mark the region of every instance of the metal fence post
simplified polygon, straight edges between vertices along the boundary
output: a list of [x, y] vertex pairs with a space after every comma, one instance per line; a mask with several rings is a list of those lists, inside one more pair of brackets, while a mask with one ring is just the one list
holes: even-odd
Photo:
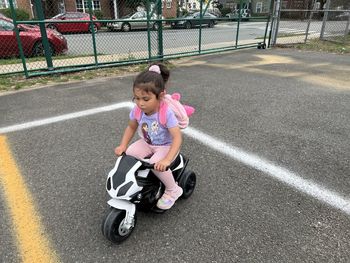
[[271, 32], [273, 20], [273, 7], [274, 1], [272, 0], [270, 0], [269, 14], [266, 24], [264, 38], [264, 42], [266, 45], [266, 40], [269, 24], [271, 25], [270, 28], [268, 43], [268, 45], [266, 46], [270, 47], [271, 36]]
[[310, 13], [307, 26], [305, 38], [304, 43], [306, 43], [308, 38], [309, 32], [311, 21], [312, 20], [314, 11], [316, 11], [316, 4], [317, 0], [314, 0], [313, 4], [313, 8]]
[[89, 14], [90, 22], [89, 26], [92, 34], [93, 50], [94, 54], [95, 63], [96, 67], [98, 64], [97, 51], [96, 44], [96, 40], [94, 26], [92, 15], [92, 0], [88, 0], [88, 4]]
[[42, 6], [41, 0], [35, 0], [35, 6], [37, 13], [42, 40], [41, 39], [44, 49], [45, 57], [47, 64], [48, 71], [49, 70], [53, 70], [52, 55], [50, 49], [50, 45], [48, 40], [47, 35], [45, 24], [45, 19]]
[[202, 33], [202, 27], [203, 15], [202, 11], [203, 13], [203, 1], [205, 0], [200, 0], [200, 21], [199, 36], [199, 45], [198, 50], [200, 55], [201, 53], [201, 49]]
[[274, 16], [272, 26], [272, 31], [271, 36], [272, 34], [271, 42], [272, 46], [276, 45], [277, 41], [278, 31], [279, 27], [279, 23], [281, 10], [281, 0], [276, 0], [275, 5]]
[[28, 74], [25, 58], [21, 41], [20, 36], [20, 35], [17, 24], [17, 18], [16, 13], [14, 9], [13, 0], [10, 0], [9, 2], [12, 16], [14, 25], [14, 29], [18, 46], [20, 56], [22, 61], [25, 76], [27, 79], [29, 75]]
[[[147, 22], [147, 35], [148, 51], [148, 58], [150, 62], [152, 58], [151, 43], [150, 21], [150, 1], [148, 0], [146, 2], [146, 6]], [[153, 12], [152, 10], [152, 14], [153, 16]]]
[[157, 3], [157, 15], [158, 19], [161, 18], [161, 21], [157, 21], [159, 26], [158, 27], [157, 34], [158, 32], [158, 54], [159, 58], [163, 59], [164, 54], [163, 53], [163, 23], [162, 18], [163, 20], [162, 11], [162, 5], [160, 0], [158, 0]]
[[331, 2], [331, 0], [327, 0], [326, 5], [324, 12], [323, 22], [322, 25], [320, 35], [320, 36], [321, 41], [324, 37], [324, 34], [327, 20], [328, 16], [328, 12]]
[[241, 0], [240, 0], [239, 4], [240, 6], [238, 12], [237, 30], [236, 33], [236, 41], [235, 45], [236, 49], [238, 47], [239, 35], [239, 31], [241, 19], [242, 12], [241, 14], [242, 6], [243, 1]]
[[345, 38], [350, 32], [349, 33], [350, 20], [350, 14], [349, 12], [349, 17], [347, 23], [344, 34]]

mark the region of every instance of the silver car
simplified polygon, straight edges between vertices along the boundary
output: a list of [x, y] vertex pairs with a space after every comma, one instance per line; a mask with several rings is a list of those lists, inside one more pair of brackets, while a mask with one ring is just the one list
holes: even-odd
[[[114, 22], [107, 23], [107, 29], [110, 31], [120, 30], [126, 32], [127, 32], [133, 29], [146, 29], [147, 27], [147, 15], [146, 11], [138, 11], [138, 12], [131, 14], [128, 15], [121, 18], [122, 21]], [[150, 21], [149, 26], [151, 28], [155, 30], [158, 30], [160, 22], [154, 21]], [[157, 19], [157, 14], [152, 14], [154, 15], [150, 18], [153, 19]]]

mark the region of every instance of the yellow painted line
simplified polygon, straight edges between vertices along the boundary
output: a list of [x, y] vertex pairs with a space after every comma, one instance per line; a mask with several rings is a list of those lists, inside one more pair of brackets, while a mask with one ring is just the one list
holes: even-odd
[[0, 184], [3, 189], [4, 196], [6, 200], [9, 212], [12, 218], [13, 233], [16, 239], [19, 252], [23, 263], [47, 263], [52, 262], [57, 263], [59, 260], [55, 252], [54, 252], [46, 235], [39, 216], [35, 207], [31, 193], [29, 192], [12, 155], [5, 136], [0, 136]]

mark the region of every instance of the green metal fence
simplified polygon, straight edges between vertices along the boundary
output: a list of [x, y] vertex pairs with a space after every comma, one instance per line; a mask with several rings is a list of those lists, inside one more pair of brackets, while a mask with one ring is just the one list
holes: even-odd
[[200, 1], [196, 8], [189, 8], [188, 1], [168, 0], [157, 0], [153, 2], [148, 0], [116, 0], [112, 1], [96, 0], [53, 0], [49, 1], [35, 0], [29, 14], [29, 19], [18, 18], [19, 5], [9, 0], [9, 15], [11, 19], [0, 17], [0, 54], [0, 75], [21, 73], [28, 77], [42, 75], [139, 63], [162, 60], [187, 56], [191, 56], [244, 48], [265, 48], [268, 35], [268, 28], [270, 21], [272, 3], [269, 2], [265, 13], [255, 14], [249, 10], [248, 16], [244, 11], [248, 6], [248, 1], [242, 0], [237, 1], [237, 11], [230, 9], [228, 14], [224, 14], [217, 8], [218, 2], [213, 3]]
[[301, 3], [294, 3], [294, 5], [289, 6], [283, 2], [275, 10], [274, 18], [276, 16], [276, 29], [272, 35], [272, 45], [291, 45], [299, 43], [307, 43], [310, 41], [318, 39], [325, 40], [329, 40], [335, 42], [344, 43], [349, 40], [350, 26], [350, 0], [324, 0], [322, 6], [320, 1], [316, 0], [306, 0]]

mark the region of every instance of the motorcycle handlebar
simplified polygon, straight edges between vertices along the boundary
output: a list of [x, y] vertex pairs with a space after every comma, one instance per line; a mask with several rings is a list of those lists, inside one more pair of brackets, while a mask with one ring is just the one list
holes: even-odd
[[154, 164], [151, 164], [147, 162], [143, 161], [142, 162], [142, 166], [146, 168], [147, 169], [154, 169]]
[[[142, 162], [142, 166], [147, 169], [154, 169], [154, 165], [156, 164], [151, 164], [145, 161], [139, 160]], [[120, 155], [124, 156], [127, 154], [124, 152]], [[169, 170], [170, 168], [170, 166], [166, 167], [166, 170]]]

